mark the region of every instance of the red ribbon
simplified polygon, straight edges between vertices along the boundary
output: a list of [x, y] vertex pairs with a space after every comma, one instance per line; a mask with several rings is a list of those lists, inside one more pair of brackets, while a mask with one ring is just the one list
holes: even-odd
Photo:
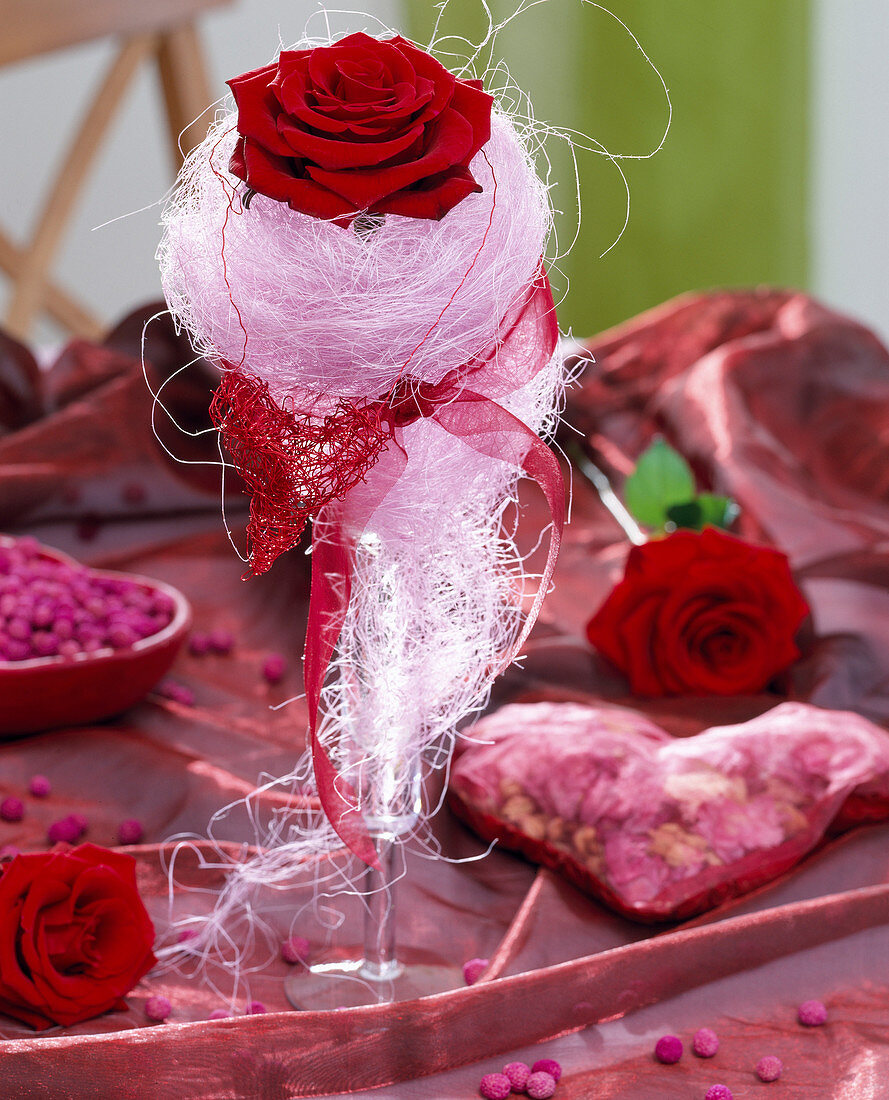
[[392, 447], [367, 482], [324, 509], [313, 526], [312, 579], [304, 671], [313, 763], [320, 802], [331, 824], [347, 848], [369, 865], [379, 868], [376, 852], [351, 785], [337, 772], [317, 734], [320, 693], [345, 620], [352, 586], [352, 546], [408, 463], [399, 439], [400, 429], [420, 417], [430, 419], [482, 455], [507, 462], [540, 485], [551, 515], [549, 550], [541, 581], [519, 638], [503, 657], [495, 675], [508, 666], [521, 650], [535, 622], [553, 576], [565, 517], [564, 485], [559, 465], [552, 451], [534, 431], [489, 396], [460, 388], [463, 378], [484, 367], [486, 388], [495, 393], [509, 393], [530, 381], [551, 359], [559, 336], [549, 283], [542, 268], [524, 299], [505, 322], [495, 348], [487, 355], [453, 373], [437, 386], [403, 383], [394, 391], [380, 415], [393, 421], [395, 452]]

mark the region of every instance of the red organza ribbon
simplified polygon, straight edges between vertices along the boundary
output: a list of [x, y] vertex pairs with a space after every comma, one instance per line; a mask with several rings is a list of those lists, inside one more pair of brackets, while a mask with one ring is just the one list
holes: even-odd
[[[403, 429], [418, 419], [429, 419], [482, 455], [508, 463], [538, 483], [545, 496], [552, 519], [549, 550], [541, 582], [518, 641], [502, 658], [501, 669], [509, 664], [525, 644], [552, 578], [564, 521], [564, 487], [557, 459], [535, 432], [495, 401], [527, 384], [551, 360], [559, 336], [548, 279], [542, 267], [525, 294], [503, 319], [496, 342], [488, 352], [456, 369], [434, 386], [405, 375], [381, 401], [359, 406], [341, 401], [329, 415], [298, 414], [276, 402], [263, 382], [236, 368], [227, 370], [211, 404], [211, 414], [236, 465], [252, 494], [248, 541], [252, 573], [264, 573], [279, 554], [296, 545], [309, 518], [313, 518], [312, 579], [304, 671], [313, 762], [320, 802], [335, 831], [351, 851], [372, 867], [379, 864], [352, 786], [339, 775], [317, 735], [321, 691], [346, 615], [352, 586], [352, 547], [410, 461], [403, 445]], [[466, 379], [483, 370], [485, 395], [465, 388]]]
[[[352, 587], [352, 546], [409, 462], [400, 441], [400, 429], [420, 417], [428, 418], [482, 455], [509, 463], [538, 484], [546, 498], [551, 518], [549, 548], [541, 581], [519, 637], [492, 675], [509, 665], [522, 648], [537, 617], [552, 578], [560, 546], [565, 514], [564, 487], [560, 467], [552, 451], [534, 431], [487, 395], [460, 388], [466, 370], [458, 371], [437, 386], [403, 384], [394, 391], [380, 415], [392, 421], [398, 454], [390, 448], [388, 468], [379, 480], [376, 469], [370, 483], [356, 487], [344, 500], [327, 505], [313, 527], [312, 582], [304, 668], [313, 761], [319, 797], [329, 821], [346, 846], [367, 864], [378, 867], [376, 852], [358, 805], [354, 789], [337, 773], [317, 735], [320, 694], [346, 615]], [[542, 271], [488, 359], [492, 369], [485, 373], [485, 382], [508, 393], [530, 380], [551, 360], [559, 336], [549, 283]], [[468, 368], [472, 371], [488, 364], [479, 360]]]

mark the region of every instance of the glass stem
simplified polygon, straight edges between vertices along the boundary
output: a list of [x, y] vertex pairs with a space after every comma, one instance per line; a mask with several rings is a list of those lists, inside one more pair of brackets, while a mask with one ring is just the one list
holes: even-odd
[[363, 873], [363, 891], [366, 907], [364, 922], [364, 960], [361, 970], [361, 976], [369, 980], [381, 982], [393, 980], [402, 970], [396, 956], [395, 900], [394, 893], [394, 866], [397, 846], [391, 836], [381, 835], [374, 839], [381, 870], [368, 866]]

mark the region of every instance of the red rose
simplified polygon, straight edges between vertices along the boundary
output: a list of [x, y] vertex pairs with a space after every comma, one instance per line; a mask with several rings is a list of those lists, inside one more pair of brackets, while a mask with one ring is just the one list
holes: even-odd
[[358, 32], [328, 47], [282, 52], [277, 62], [227, 81], [237, 102], [239, 138], [229, 168], [253, 190], [307, 214], [348, 225], [358, 212], [387, 213], [438, 220], [468, 195], [482, 190], [468, 169], [471, 159], [489, 139], [492, 98], [483, 91], [480, 80], [459, 80], [433, 57], [400, 36], [382, 41]]
[[800, 655], [794, 637], [809, 608], [794, 584], [786, 556], [775, 550], [757, 547], [710, 527], [699, 533], [684, 530], [631, 549], [623, 578], [586, 627], [590, 642], [628, 677], [633, 693], [649, 696], [700, 694], [730, 695], [758, 692]]
[[125, 1004], [120, 1000], [156, 963], [152, 950], [155, 932], [137, 890], [133, 857], [85, 843], [72, 849], [20, 855], [4, 866], [0, 875], [0, 1011], [41, 1030], [53, 1024], [71, 1025]]

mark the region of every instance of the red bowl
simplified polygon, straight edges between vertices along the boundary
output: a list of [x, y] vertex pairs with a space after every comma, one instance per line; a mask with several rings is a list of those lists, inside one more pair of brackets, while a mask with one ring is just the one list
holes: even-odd
[[[167, 594], [174, 602], [174, 617], [166, 627], [124, 649], [105, 649], [69, 658], [54, 656], [15, 662], [0, 662], [0, 738], [59, 727], [84, 725], [119, 714], [143, 698], [168, 671], [185, 639], [191, 624], [191, 609], [185, 595], [161, 581], [133, 574], [90, 569], [95, 576], [121, 579]], [[61, 552], [42, 547], [41, 556], [76, 565], [81, 565]], [[0, 546], [15, 541], [0, 537]]]

